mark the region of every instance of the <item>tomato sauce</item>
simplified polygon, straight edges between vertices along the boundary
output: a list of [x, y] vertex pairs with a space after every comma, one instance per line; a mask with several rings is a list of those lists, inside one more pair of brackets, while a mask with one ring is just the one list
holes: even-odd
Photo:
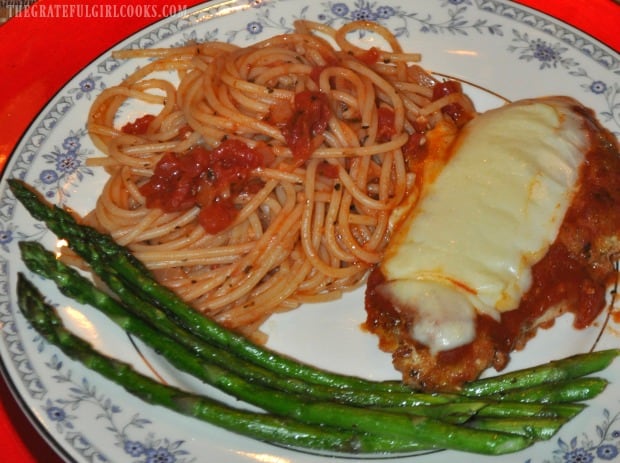
[[407, 163], [408, 170], [419, 175], [423, 168], [425, 159], [428, 155], [428, 147], [426, 142], [425, 144], [425, 135], [422, 133], [415, 132], [410, 134], [406, 142], [402, 148], [403, 155]]
[[293, 154], [294, 159], [299, 162], [303, 162], [310, 158], [311, 154], [322, 140], [316, 140], [327, 128], [329, 120], [332, 116], [332, 112], [326, 95], [322, 92], [305, 90], [296, 94], [294, 100], [294, 113], [281, 130], [286, 142]]
[[167, 153], [160, 159], [150, 180], [139, 188], [144, 197], [148, 208], [159, 208], [167, 212], [181, 212], [196, 206], [201, 208], [199, 221], [206, 231], [213, 234], [223, 230], [233, 223], [237, 215], [237, 210], [233, 199], [242, 193], [256, 191], [260, 184], [260, 180], [253, 176], [253, 170], [263, 166], [265, 160], [262, 153], [238, 140], [227, 140], [213, 150], [208, 150], [201, 146], [197, 146], [184, 153]]
[[368, 66], [372, 66], [374, 64], [378, 62], [381, 56], [381, 50], [376, 47], [372, 47], [355, 57], [363, 63]]
[[131, 122], [126, 123], [120, 130], [124, 133], [134, 135], [142, 135], [146, 133], [150, 124], [155, 118], [155, 115], [147, 114], [142, 116]]
[[328, 178], [335, 179], [339, 177], [339, 168], [337, 165], [331, 164], [325, 161], [318, 164], [317, 169], [318, 174]]
[[[451, 103], [442, 108], [442, 112], [450, 117], [456, 123], [457, 127], [462, 127], [471, 119], [472, 115], [458, 103]], [[449, 79], [448, 81], [440, 82], [434, 85], [432, 100], [435, 101], [444, 96], [455, 93], [462, 93], [462, 87], [460, 83]]]
[[395, 118], [394, 111], [390, 108], [382, 106], [377, 109], [378, 124], [377, 137], [377, 141], [381, 143], [389, 142], [396, 133], [395, 124]]

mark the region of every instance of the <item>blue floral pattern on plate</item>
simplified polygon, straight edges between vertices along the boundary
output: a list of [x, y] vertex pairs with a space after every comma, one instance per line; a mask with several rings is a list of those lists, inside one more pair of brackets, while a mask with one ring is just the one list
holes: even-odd
[[84, 407], [89, 407], [93, 409], [108, 430], [114, 437], [117, 446], [123, 449], [124, 453], [136, 463], [187, 463], [196, 460], [192, 457], [188, 457], [188, 452], [183, 449], [184, 440], [170, 441], [165, 438], [156, 438], [153, 433], [149, 433], [145, 436], [133, 437], [134, 432], [143, 430], [153, 423], [149, 420], [141, 417], [137, 414], [130, 417], [123, 417], [121, 407], [113, 402], [111, 398], [105, 394], [100, 393], [94, 385], [90, 384], [87, 378], [83, 378], [79, 381], [74, 380], [71, 370], [65, 370], [62, 360], [57, 355], [53, 355], [47, 365], [54, 373], [54, 377], [59, 384], [65, 384], [70, 394], [57, 399], [47, 398], [43, 406], [43, 411], [54, 424], [59, 433], [65, 435], [67, 439], [73, 442], [83, 455], [92, 461], [110, 461], [103, 452], [95, 447], [80, 431], [76, 424], [77, 418], [71, 411]]
[[[295, 19], [310, 19], [337, 26], [359, 18], [385, 24], [405, 43], [422, 48], [423, 64], [431, 63], [432, 69], [474, 82], [497, 93], [517, 98], [517, 78], [502, 79], [502, 66], [517, 70], [533, 80], [533, 87], [548, 93], [557, 88], [587, 102], [612, 132], [620, 133], [620, 62], [617, 54], [560, 22], [505, 0], [430, 0], [411, 2], [352, 0], [309, 2], [302, 0], [237, 0], [230, 2], [212, 2], [189, 11], [186, 16], [163, 21], [128, 38], [121, 46], [131, 48], [180, 45], [190, 40], [221, 40], [243, 44], [291, 31]], [[77, 461], [189, 462], [204, 459], [207, 447], [213, 461], [232, 462], [255, 461], [254, 452], [260, 452], [265, 460], [290, 459], [315, 462], [316, 458], [250, 442], [240, 443], [224, 432], [219, 443], [211, 428], [199, 432], [178, 416], [162, 415], [162, 411], [122, 394], [109, 392], [110, 384], [59, 354], [26, 326], [13, 301], [14, 276], [24, 269], [15, 257], [19, 239], [51, 240], [50, 234], [41, 224], [32, 222], [19, 211], [5, 184], [0, 186], [0, 335], [3, 362], [24, 403], [36, 413], [42, 429]], [[65, 87], [36, 120], [9, 162], [5, 175], [26, 179], [57, 204], [67, 204], [84, 213], [91, 206], [87, 195], [102, 185], [101, 173], [85, 164], [87, 158], [97, 154], [83, 126], [88, 108], [101, 89], [118, 82], [136, 66], [106, 55], [95, 61]], [[592, 405], [581, 429], [573, 427], [561, 431], [553, 440], [532, 450], [501, 459], [522, 463], [585, 463], [618, 459], [620, 448], [620, 404], [612, 392]], [[445, 453], [412, 457], [416, 462], [439, 462], [459, 458]], [[485, 59], [497, 60], [498, 66], [487, 66]], [[472, 56], [472, 66], [460, 56]], [[607, 337], [605, 341], [617, 346], [617, 340]], [[228, 452], [233, 444], [241, 450]]]
[[[590, 435], [584, 433], [581, 438], [576, 436], [567, 442], [561, 438], [557, 439], [557, 449], [553, 451], [553, 455], [551, 459], [545, 459], [541, 463], [592, 463], [596, 461], [614, 461], [620, 454], [620, 412], [612, 416], [608, 409], [604, 409], [602, 414], [604, 419], [597, 425], [595, 430], [596, 438], [591, 438]], [[532, 459], [528, 459], [525, 463], [533, 463]]]

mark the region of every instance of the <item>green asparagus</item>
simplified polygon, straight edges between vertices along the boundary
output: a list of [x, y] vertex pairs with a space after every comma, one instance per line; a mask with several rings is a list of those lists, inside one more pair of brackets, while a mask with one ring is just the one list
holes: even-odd
[[[527, 417], [552, 418], [558, 418], [571, 419], [585, 409], [586, 405], [579, 403], [550, 403], [522, 402], [512, 402], [504, 400], [494, 403], [489, 403], [477, 411], [476, 417], [492, 417], [499, 418], [504, 417], [523, 418]], [[484, 401], [489, 398], [481, 398]]]
[[579, 377], [603, 370], [609, 366], [614, 359], [620, 356], [620, 349], [611, 349], [585, 354], [580, 354], [554, 361], [538, 366], [493, 377], [477, 380], [466, 384], [462, 390], [463, 394], [478, 397], [482, 395], [496, 394], [513, 389], [520, 389], [531, 386], [536, 386], [546, 383], [557, 382]]
[[[221, 403], [162, 384], [139, 374], [126, 363], [99, 354], [87, 343], [66, 330], [52, 307], [45, 303], [42, 295], [21, 273], [18, 278], [18, 302], [22, 311], [34, 327], [50, 342], [58, 346], [69, 356], [125, 387], [128, 391], [149, 402], [164, 406], [176, 411], [196, 417], [234, 431], [264, 440], [289, 445], [293, 442], [297, 446], [352, 452], [395, 452], [417, 450], [424, 448], [445, 448], [494, 455], [514, 452], [530, 446], [535, 440], [530, 436], [469, 428], [422, 417], [410, 417], [393, 414], [386, 430], [372, 423], [384, 412], [360, 408], [358, 426], [348, 431], [339, 429], [344, 407], [334, 404], [327, 406], [322, 405], [310, 411], [325, 421], [331, 421], [335, 426], [318, 426], [314, 427], [268, 414], [253, 413], [228, 407]], [[369, 428], [379, 433], [368, 432]]]
[[129, 392], [149, 403], [162, 406], [183, 414], [197, 418], [234, 432], [271, 443], [298, 448], [302, 447], [317, 450], [331, 450], [336, 452], [369, 453], [383, 452], [386, 448], [406, 452], [428, 449], [414, 442], [400, 442], [396, 439], [387, 439], [358, 432], [345, 431], [328, 427], [305, 425], [294, 420], [278, 417], [271, 414], [256, 413], [232, 407], [215, 400], [165, 385], [138, 373], [128, 364], [105, 356], [94, 350], [91, 345], [67, 331], [51, 306], [47, 305], [39, 291], [21, 273], [18, 277], [18, 305], [31, 324], [47, 340], [61, 349], [69, 357], [81, 362], [86, 366], [122, 386]]
[[528, 417], [526, 418], [518, 417], [516, 418], [505, 418], [501, 419], [495, 418], [491, 419], [487, 418], [476, 418], [467, 424], [474, 429], [492, 431], [499, 428], [508, 432], [525, 436], [538, 440], [548, 440], [556, 434], [559, 428], [564, 422], [553, 418]]
[[569, 380], [552, 383], [546, 383], [535, 386], [525, 388], [506, 391], [490, 397], [496, 397], [501, 400], [506, 400], [522, 402], [554, 403], [577, 402], [591, 399], [603, 391], [609, 382], [602, 378], [584, 377], [580, 377]]

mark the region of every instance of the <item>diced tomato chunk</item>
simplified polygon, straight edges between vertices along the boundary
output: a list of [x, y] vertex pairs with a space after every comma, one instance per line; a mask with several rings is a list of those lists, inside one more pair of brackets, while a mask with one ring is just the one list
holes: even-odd
[[147, 208], [158, 208], [168, 212], [172, 212], [189, 209], [194, 205], [193, 192], [197, 186], [197, 176], [191, 167], [187, 161], [183, 162], [180, 157], [173, 153], [166, 153], [160, 160], [157, 165], [153, 175], [149, 181], [140, 187], [140, 192], [145, 196]]
[[380, 58], [380, 50], [376, 47], [372, 47], [363, 53], [356, 56], [359, 60], [368, 66], [370, 66], [378, 62]]
[[327, 162], [320, 162], [317, 167], [317, 172], [318, 174], [328, 178], [334, 179], [339, 177], [339, 169], [337, 165], [331, 164]]
[[309, 159], [314, 149], [312, 144], [314, 137], [321, 135], [327, 128], [329, 120], [332, 114], [327, 97], [324, 93], [306, 90], [296, 94], [294, 100], [294, 113], [282, 129], [282, 133], [296, 160], [303, 161]]
[[215, 234], [225, 229], [233, 223], [237, 216], [237, 210], [231, 198], [224, 198], [213, 202], [203, 207], [199, 215], [198, 221], [208, 234]]
[[[461, 127], [471, 119], [471, 115], [466, 112], [462, 105], [457, 103], [453, 103], [445, 106], [442, 110], [442, 112], [450, 117], [456, 123], [457, 127]], [[462, 87], [460, 83], [449, 79], [448, 81], [440, 82], [433, 87], [433, 101], [434, 101], [444, 96], [454, 93], [462, 93]]]
[[131, 122], [126, 123], [121, 129], [122, 132], [127, 134], [134, 135], [142, 135], [146, 133], [150, 124], [155, 118], [155, 116], [150, 114], [145, 115], [140, 117]]
[[386, 142], [390, 141], [396, 132], [395, 125], [395, 118], [394, 111], [390, 108], [383, 106], [378, 108], [377, 112], [378, 116], [378, 120], [377, 141], [382, 142]]
[[145, 197], [147, 208], [159, 208], [167, 212], [179, 212], [198, 206], [202, 208], [199, 221], [209, 233], [216, 233], [228, 227], [235, 219], [237, 211], [231, 194], [256, 191], [261, 180], [251, 176], [254, 170], [264, 165], [264, 158], [261, 153], [238, 140], [227, 140], [215, 149], [210, 151], [201, 146], [197, 146], [182, 154], [167, 153], [160, 159], [150, 180], [140, 187], [140, 191]]

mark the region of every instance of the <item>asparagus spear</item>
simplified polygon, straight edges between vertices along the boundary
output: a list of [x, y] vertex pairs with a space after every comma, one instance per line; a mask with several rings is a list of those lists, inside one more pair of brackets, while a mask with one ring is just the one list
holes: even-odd
[[580, 377], [568, 380], [552, 383], [546, 383], [535, 386], [503, 392], [496, 395], [497, 399], [523, 402], [553, 403], [576, 402], [591, 399], [603, 391], [609, 382], [603, 378], [587, 377]]
[[580, 403], [552, 403], [520, 402], [501, 401], [494, 403], [487, 403], [487, 405], [477, 411], [476, 417], [492, 417], [499, 418], [503, 417], [518, 418], [532, 417], [549, 418], [564, 418], [568, 420], [574, 417], [582, 411], [587, 405]]
[[[312, 411], [333, 422], [336, 426], [310, 426], [294, 421], [279, 418], [269, 414], [263, 414], [234, 409], [213, 400], [164, 385], [137, 373], [127, 364], [98, 353], [87, 343], [66, 330], [52, 307], [45, 303], [42, 295], [21, 273], [18, 277], [18, 303], [23, 313], [35, 328], [50, 342], [57, 345], [69, 356], [125, 387], [128, 391], [147, 401], [205, 420], [236, 432], [257, 438], [286, 445], [305, 446], [317, 449], [334, 449], [339, 451], [376, 452], [390, 452], [426, 448], [445, 448], [494, 455], [514, 452], [527, 447], [534, 442], [531, 436], [514, 435], [493, 431], [471, 429], [426, 418], [392, 415], [392, 423], [385, 423], [389, 429], [384, 429], [371, 423], [384, 413], [366, 409], [359, 409], [360, 419], [357, 426], [349, 431], [338, 429], [344, 407], [334, 404], [319, 407]], [[369, 427], [377, 430], [377, 434], [367, 432]]]
[[563, 422], [554, 418], [530, 417], [519, 417], [515, 418], [504, 418], [500, 419], [496, 418], [491, 419], [487, 418], [476, 418], [467, 424], [474, 429], [493, 431], [493, 430], [502, 429], [514, 434], [518, 434], [538, 440], [548, 440], [556, 434]]
[[305, 425], [294, 420], [278, 417], [271, 414], [256, 413], [232, 407], [210, 398], [190, 393], [158, 382], [135, 371], [129, 364], [105, 356], [94, 350], [90, 344], [77, 337], [65, 329], [54, 308], [45, 303], [43, 296], [21, 273], [18, 277], [18, 305], [32, 326], [49, 342], [57, 346], [69, 357], [81, 362], [86, 366], [123, 387], [129, 392], [149, 403], [162, 406], [185, 415], [191, 416], [239, 434], [279, 445], [320, 450], [331, 450], [336, 452], [369, 453], [381, 452], [392, 446], [398, 451], [415, 451], [426, 448], [414, 442], [400, 442], [394, 439], [390, 439], [321, 426]]
[[530, 368], [474, 381], [465, 385], [462, 391], [464, 395], [479, 397], [483, 395], [497, 394], [514, 389], [520, 389], [545, 383], [557, 382], [580, 377], [603, 370], [609, 366], [614, 359], [620, 356], [620, 349], [610, 349], [601, 351], [579, 354]]

